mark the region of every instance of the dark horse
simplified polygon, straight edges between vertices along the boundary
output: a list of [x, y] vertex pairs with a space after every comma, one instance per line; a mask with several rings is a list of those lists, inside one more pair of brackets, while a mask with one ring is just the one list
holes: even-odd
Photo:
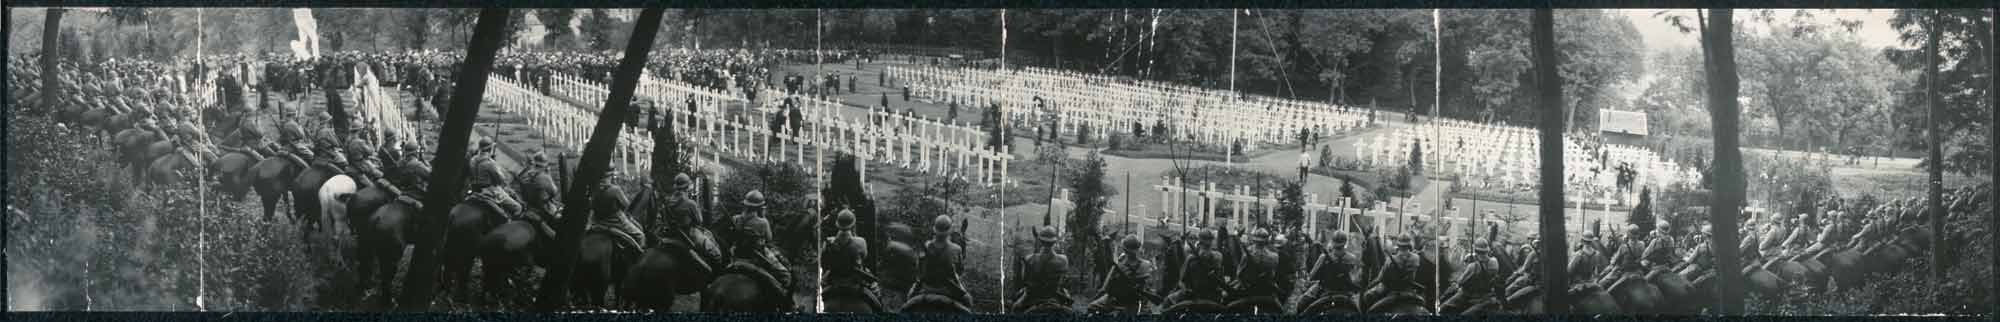
[[774, 313], [791, 311], [795, 309], [790, 303], [790, 295], [777, 284], [776, 277], [748, 262], [736, 260], [721, 270], [716, 278], [708, 284], [702, 295], [701, 307], [703, 312], [759, 312]]

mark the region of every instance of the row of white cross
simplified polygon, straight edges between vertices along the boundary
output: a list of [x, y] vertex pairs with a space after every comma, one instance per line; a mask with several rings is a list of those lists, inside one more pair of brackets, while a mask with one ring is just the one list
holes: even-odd
[[[1410, 201], [1406, 209], [1390, 209], [1388, 203], [1377, 202], [1371, 205], [1359, 205], [1349, 198], [1340, 198], [1333, 204], [1323, 204], [1317, 194], [1307, 193], [1304, 197], [1305, 225], [1304, 230], [1308, 236], [1318, 239], [1323, 234], [1318, 224], [1322, 215], [1334, 215], [1335, 230], [1354, 231], [1352, 220], [1359, 217], [1372, 222], [1379, 237], [1388, 238], [1409, 232], [1408, 222], [1429, 219], [1443, 224], [1442, 237], [1448, 242], [1455, 241], [1458, 236], [1466, 236], [1465, 229], [1484, 229], [1488, 224], [1506, 226], [1504, 220], [1475, 212], [1476, 218], [1466, 218], [1459, 209], [1445, 209], [1443, 217], [1423, 210], [1422, 202]], [[1171, 227], [1176, 214], [1188, 213], [1187, 224], [1199, 226], [1218, 223], [1216, 206], [1227, 201], [1231, 206], [1230, 226], [1247, 229], [1252, 205], [1261, 206], [1264, 211], [1260, 218], [1265, 222], [1271, 222], [1280, 203], [1278, 191], [1255, 191], [1247, 186], [1237, 186], [1230, 189], [1220, 189], [1214, 182], [1206, 182], [1191, 186], [1178, 177], [1163, 177], [1161, 183], [1153, 186], [1161, 195], [1162, 202], [1160, 216], [1142, 219]], [[1565, 229], [1573, 235], [1581, 235], [1589, 228], [1593, 213], [1580, 199], [1566, 203], [1570, 212], [1584, 217], [1566, 220]], [[1061, 196], [1054, 201], [1064, 205], [1073, 205], [1068, 199], [1068, 191], [1064, 190]], [[1603, 209], [1596, 209], [1596, 219], [1612, 213], [1608, 203]], [[1181, 209], [1183, 195], [1197, 209]]]
[[[863, 162], [872, 161], [941, 176], [989, 185], [1002, 183], [1019, 184], [1008, 179], [1006, 172], [1013, 157], [1004, 149], [997, 151], [983, 147], [984, 135], [970, 128], [872, 110], [866, 120], [842, 117], [839, 105], [823, 101], [801, 101], [799, 121], [786, 114], [780, 121], [801, 123], [799, 131], [772, 131], [766, 121], [782, 111], [764, 108], [753, 109], [758, 115], [726, 113], [727, 105], [746, 101], [727, 92], [706, 91], [690, 85], [665, 80], [649, 79], [636, 95], [655, 102], [684, 102], [691, 94], [696, 100], [693, 111], [680, 104], [658, 104], [641, 116], [657, 112], [674, 118], [673, 129], [683, 141], [715, 149], [709, 158], [716, 163], [725, 154], [738, 158], [798, 163], [816, 170], [826, 150], [855, 155]], [[585, 102], [609, 96], [602, 84], [559, 74], [553, 83], [554, 94]], [[812, 150], [814, 162], [808, 163], [807, 150]], [[859, 170], [866, 175], [866, 167]]]
[[[1538, 134], [1531, 128], [1483, 124], [1454, 120], [1436, 120], [1364, 139], [1355, 145], [1357, 155], [1372, 166], [1396, 166], [1408, 162], [1413, 145], [1421, 142], [1424, 148], [1423, 164], [1431, 173], [1455, 174], [1467, 179], [1469, 184], [1485, 187], [1495, 186], [1527, 189], [1537, 185], [1540, 142]], [[1572, 193], [1591, 191], [1610, 193], [1608, 188], [1616, 186], [1615, 167], [1622, 163], [1631, 163], [1637, 172], [1634, 186], [1649, 186], [1658, 188], [1677, 183], [1693, 182], [1699, 176], [1693, 169], [1661, 158], [1656, 152], [1637, 147], [1607, 144], [1602, 155], [1596, 155], [1574, 136], [1564, 139], [1564, 165]], [[1636, 192], [1628, 192], [1624, 199], [1636, 198]]]
[[[486, 101], [494, 103], [510, 114], [523, 116], [528, 126], [542, 133], [544, 137], [576, 153], [581, 153], [597, 122], [598, 112], [536, 93], [503, 76], [494, 75], [489, 79]], [[654, 143], [651, 136], [637, 127], [621, 127], [622, 132], [614, 151], [614, 168], [630, 175], [644, 175], [650, 172]]]
[[[1238, 139], [1246, 139], [1251, 144], [1295, 144], [1300, 130], [1309, 130], [1321, 135], [1350, 130], [1366, 125], [1366, 114], [1322, 103], [1261, 97], [1240, 97], [1229, 92], [1159, 84], [1155, 82], [1121, 83], [1102, 77], [1030, 68], [1002, 72], [978, 69], [952, 69], [937, 67], [889, 67], [886, 72], [911, 88], [913, 96], [974, 104], [979, 107], [999, 103], [1012, 121], [1038, 120], [1046, 114], [1060, 115], [1057, 127], [1061, 133], [1076, 134], [1089, 124], [1091, 135], [1102, 135], [1109, 131], [1124, 131], [1134, 122], [1148, 128], [1164, 118], [1177, 134], [1211, 144], [1225, 144]], [[1039, 96], [1047, 106], [1048, 111], [1031, 110]]]

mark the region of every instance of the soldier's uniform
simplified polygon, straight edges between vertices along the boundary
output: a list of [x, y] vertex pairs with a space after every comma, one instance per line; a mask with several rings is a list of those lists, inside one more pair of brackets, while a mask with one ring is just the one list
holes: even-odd
[[824, 268], [826, 278], [825, 285], [832, 287], [851, 287], [868, 295], [860, 297], [873, 311], [880, 312], [883, 308], [882, 304], [872, 295], [877, 287], [877, 279], [865, 264], [868, 254], [868, 245], [866, 240], [854, 234], [853, 228], [856, 218], [851, 210], [844, 209], [836, 214], [834, 222], [838, 231], [835, 236], [828, 237], [824, 242], [820, 256], [820, 265]]
[[1277, 276], [1278, 264], [1278, 254], [1271, 249], [1272, 240], [1268, 231], [1260, 229], [1251, 234], [1251, 240], [1254, 246], [1247, 249], [1242, 259], [1243, 263], [1238, 266], [1238, 270], [1233, 274], [1236, 278], [1231, 297], [1239, 299], [1247, 299], [1257, 297], [1281, 297], [1282, 293]]
[[[1360, 290], [1350, 274], [1354, 269], [1358, 259], [1346, 250], [1347, 235], [1337, 232], [1330, 239], [1331, 245], [1328, 250], [1320, 255], [1309, 274], [1309, 278], [1313, 283], [1305, 293], [1297, 307], [1303, 309], [1335, 296], [1344, 295], [1351, 295]], [[1351, 297], [1345, 302], [1333, 304], [1359, 310], [1358, 306]]]
[[1373, 307], [1387, 302], [1391, 295], [1404, 295], [1421, 299], [1425, 297], [1418, 293], [1422, 286], [1418, 282], [1418, 271], [1422, 259], [1416, 254], [1409, 237], [1398, 237], [1396, 241], [1396, 251], [1388, 257], [1388, 261], [1376, 277], [1375, 282], [1379, 286], [1368, 291], [1363, 298], [1378, 299], [1375, 303], [1366, 303], [1371, 312]]
[[1128, 236], [1121, 241], [1124, 253], [1102, 283], [1099, 291], [1100, 296], [1090, 304], [1090, 311], [1109, 311], [1116, 310], [1136, 313], [1142, 303], [1160, 303], [1160, 297], [1147, 289], [1146, 284], [1151, 278], [1146, 261], [1141, 258], [1139, 253], [1142, 242], [1135, 236]]
[[750, 220], [758, 218], [767, 218], [764, 209], [766, 201], [762, 193], [756, 189], [745, 194], [742, 205], [746, 208], [745, 212], [730, 217], [723, 228], [724, 234], [721, 247], [725, 252], [733, 254], [737, 252], [736, 248], [745, 245], [744, 241], [748, 239], [747, 232], [743, 229]]
[[612, 170], [606, 174], [605, 181], [598, 187], [592, 198], [590, 223], [590, 228], [610, 232], [622, 238], [620, 242], [631, 251], [635, 253], [643, 250], [641, 241], [646, 239], [644, 233], [625, 211], [629, 201], [622, 187], [614, 183], [618, 175], [617, 170]]
[[1174, 302], [1182, 302], [1192, 300], [1198, 300], [1220, 302], [1226, 293], [1223, 277], [1224, 271], [1222, 267], [1223, 255], [1217, 249], [1216, 235], [1210, 231], [1201, 231], [1197, 233], [1201, 245], [1191, 253], [1180, 277], [1181, 289], [1173, 298]]
[[480, 142], [479, 147], [474, 153], [471, 170], [471, 181], [469, 187], [471, 191], [468, 195], [468, 199], [482, 201], [490, 204], [510, 219], [514, 219], [519, 214], [522, 207], [508, 191], [505, 184], [509, 181], [506, 174], [492, 157], [495, 152], [493, 141], [488, 140]]
[[1441, 312], [1461, 312], [1472, 307], [1482, 304], [1495, 304], [1499, 302], [1497, 290], [1495, 281], [1500, 273], [1498, 261], [1489, 254], [1489, 246], [1482, 243], [1474, 243], [1472, 254], [1468, 254], [1465, 260], [1466, 265], [1454, 281], [1457, 286], [1456, 292], [1441, 305]]
[[737, 247], [733, 257], [740, 262], [748, 262], [770, 276], [773, 289], [766, 290], [775, 294], [786, 294], [782, 296], [775, 296], [772, 298], [782, 300], [781, 307], [791, 308], [796, 306], [789, 295], [793, 287], [793, 280], [789, 266], [776, 248], [769, 243], [772, 234], [769, 220], [762, 217], [755, 217], [745, 220], [743, 228], [746, 238], [741, 246]]
[[950, 298], [962, 305], [972, 303], [969, 295], [961, 283], [960, 273], [964, 248], [952, 240], [954, 235], [949, 215], [940, 215], [933, 220], [933, 238], [924, 245], [925, 249], [924, 256], [919, 262], [921, 275], [911, 294], [937, 294]]
[[519, 188], [525, 208], [525, 213], [520, 216], [531, 223], [539, 230], [547, 236], [555, 236], [555, 231], [550, 225], [559, 215], [562, 207], [557, 184], [548, 170], [550, 161], [545, 154], [538, 153], [530, 157], [528, 168], [523, 171], [520, 177]]
[[1069, 262], [1067, 256], [1055, 252], [1054, 245], [1058, 237], [1054, 227], [1045, 225], [1036, 228], [1035, 233], [1038, 251], [1027, 258], [1023, 277], [1024, 285], [1014, 298], [1012, 311], [1026, 311], [1037, 304], [1046, 303], [1058, 304], [1066, 308], [1074, 302], [1066, 288], [1067, 283]]
[[684, 173], [675, 175], [671, 180], [671, 192], [666, 194], [667, 198], [655, 201], [654, 216], [666, 216], [665, 221], [652, 221], [649, 234], [652, 238], [649, 247], [656, 247], [670, 243], [677, 243], [686, 247], [700, 272], [710, 272], [717, 265], [725, 265], [722, 248], [718, 246], [713, 235], [706, 227], [706, 221], [699, 204], [690, 197], [693, 192], [692, 180]]

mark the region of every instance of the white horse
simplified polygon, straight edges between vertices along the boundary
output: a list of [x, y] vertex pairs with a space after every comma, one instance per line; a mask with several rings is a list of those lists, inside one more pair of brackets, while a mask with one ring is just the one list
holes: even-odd
[[351, 228], [346, 225], [347, 218], [347, 202], [357, 190], [356, 182], [347, 175], [335, 175], [327, 180], [318, 191], [317, 196], [321, 206], [320, 224], [329, 239], [334, 240], [336, 230], [352, 234]]

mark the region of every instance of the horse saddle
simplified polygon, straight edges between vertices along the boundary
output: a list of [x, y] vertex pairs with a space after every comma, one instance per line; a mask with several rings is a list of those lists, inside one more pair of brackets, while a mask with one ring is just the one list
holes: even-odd
[[600, 224], [593, 223], [586, 232], [595, 233], [600, 233], [615, 237], [618, 242], [618, 253], [637, 253], [643, 250], [642, 245], [636, 238], [627, 232]]

